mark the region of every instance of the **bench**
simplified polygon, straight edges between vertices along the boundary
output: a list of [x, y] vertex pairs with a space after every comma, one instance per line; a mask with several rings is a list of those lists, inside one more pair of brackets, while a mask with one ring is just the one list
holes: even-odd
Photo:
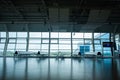
[[100, 53], [99, 55], [98, 52], [86, 52], [84, 55], [84, 57], [101, 57], [104, 56]]
[[47, 54], [40, 54], [39, 50], [38, 52], [32, 52], [20, 51], [15, 51], [14, 56], [19, 57], [28, 57], [32, 56], [43, 57], [47, 57], [49, 55]]
[[15, 56], [22, 57], [26, 56], [30, 56], [33, 55], [31, 56], [35, 55], [39, 55], [37, 53], [33, 52], [20, 51], [16, 51], [14, 55]]

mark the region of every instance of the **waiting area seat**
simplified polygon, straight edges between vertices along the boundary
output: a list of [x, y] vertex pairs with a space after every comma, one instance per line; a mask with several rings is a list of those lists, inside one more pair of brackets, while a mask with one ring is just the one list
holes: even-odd
[[84, 52], [84, 57], [103, 57], [102, 53], [100, 52], [86, 52], [85, 54]]
[[30, 52], [22, 51], [15, 51], [14, 56], [15, 57], [42, 57], [40, 58], [44, 57], [48, 58], [46, 57], [54, 57], [59, 58], [57, 57], [64, 58], [70, 58], [68, 57], [78, 58], [82, 57], [89, 58], [93, 58], [91, 57], [96, 58], [100, 58], [98, 57], [103, 58], [105, 58], [114, 57], [112, 58], [116, 57], [120, 57], [120, 54], [118, 53], [116, 53], [117, 55], [114, 54], [114, 56], [104, 56], [106, 55], [102, 56], [104, 55], [100, 52], [85, 52], [84, 54], [80, 52], [79, 52], [76, 54], [68, 55], [70, 54], [63, 53], [59, 53], [59, 54], [55, 56], [50, 56], [52, 55], [48, 56], [49, 55], [45, 53], [45, 52], [41, 54], [41, 52], [40, 51], [36, 52], [32, 52], [28, 51]]
[[100, 52], [85, 52], [84, 54], [80, 52], [77, 53], [79, 54], [74, 54], [71, 56], [76, 58], [77, 57], [87, 57], [85, 58], [90, 57], [103, 57], [102, 53]]
[[17, 57], [35, 57], [33, 56], [38, 57], [45, 57], [46, 56], [47, 57], [49, 55], [45, 54], [41, 54], [40, 51], [36, 52], [32, 52], [28, 51], [30, 52], [22, 51], [15, 51], [14, 56]]
[[84, 55], [84, 57], [96, 57], [97, 56], [96, 52], [85, 52]]
[[36, 54], [35, 52], [31, 52], [21, 51], [15, 51], [14, 56], [21, 57], [29, 56], [33, 55], [37, 55]]

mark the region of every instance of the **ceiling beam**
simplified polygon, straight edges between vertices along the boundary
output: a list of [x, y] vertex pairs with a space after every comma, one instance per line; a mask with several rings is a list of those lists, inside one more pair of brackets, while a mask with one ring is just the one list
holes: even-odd
[[49, 12], [45, 2], [45, 0], [42, 0], [42, 3], [45, 9], [47, 19], [49, 20]]
[[7, 0], [2, 0], [2, 2], [3, 2], [10, 7], [11, 7], [11, 9], [15, 10], [15, 11], [18, 15], [24, 19], [25, 19], [25, 17], [21, 11], [17, 9], [14, 3], [10, 0], [9, 1]]

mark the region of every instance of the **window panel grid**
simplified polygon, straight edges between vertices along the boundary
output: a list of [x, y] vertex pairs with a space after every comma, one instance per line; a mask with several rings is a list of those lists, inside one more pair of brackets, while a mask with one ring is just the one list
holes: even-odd
[[16, 43], [16, 39], [9, 39], [9, 43]]
[[17, 33], [15, 32], [9, 32], [9, 37], [12, 38], [16, 38], [17, 37]]
[[58, 32], [51, 32], [51, 38], [58, 38]]
[[4, 38], [6, 37], [6, 32], [0, 32], [0, 39], [1, 37]]
[[8, 49], [13, 50], [15, 49], [15, 44], [8, 44], [8, 45], [7, 49], [10, 50]]
[[29, 44], [29, 50], [34, 49], [40, 49], [40, 45], [38, 44]]
[[17, 37], [22, 38], [26, 38], [27, 36], [27, 32], [17, 32]]
[[72, 33], [72, 38], [83, 38], [83, 34], [85, 33]]
[[[29, 32], [29, 44], [28, 49], [31, 50], [40, 50], [40, 49], [44, 51], [42, 52], [48, 52], [49, 46], [49, 32], [34, 32]], [[50, 50], [70, 50], [71, 52], [71, 33], [69, 32], [51, 32], [51, 39], [50, 46]], [[7, 50], [13, 50], [14, 52], [15, 48], [17, 50], [26, 50], [27, 40], [27, 32], [8, 32], [9, 34], [9, 42], [7, 48]], [[72, 34], [72, 40], [73, 50], [74, 50], [78, 49], [80, 45], [84, 45], [84, 46], [89, 44], [90, 46], [92, 43], [92, 33], [74, 33], [76, 34]], [[102, 42], [107, 42], [111, 41], [109, 39], [109, 34], [107, 33], [94, 33], [94, 39], [100, 39], [98, 40], [94, 40], [95, 47], [95, 51], [100, 50], [102, 49], [96, 48], [96, 45], [98, 45], [102, 46]], [[6, 38], [6, 32], [2, 33], [2, 36], [1, 35], [1, 31], [0, 33], [0, 37], [5, 37], [3, 38], [5, 39], [1, 38], [0, 39], [0, 43], [3, 43], [5, 46]], [[37, 47], [34, 47], [30, 45], [37, 45]], [[109, 51], [109, 49], [104, 49], [105, 51]], [[52, 45], [56, 45], [56, 47], [52, 47]], [[20, 45], [24, 45], [25, 46], [20, 46]], [[35, 34], [33, 35], [32, 33], [33, 33]], [[91, 40], [86, 40], [89, 39]], [[29, 48], [32, 47], [34, 48]]]
[[4, 50], [4, 48], [5, 44], [0, 44], [0, 49], [3, 50]]
[[41, 32], [29, 32], [30, 39], [31, 38], [41, 38]]
[[25, 50], [26, 48], [26, 44], [16, 44], [16, 50], [23, 49]]
[[0, 38], [0, 43], [5, 43], [6, 41], [6, 39], [2, 38], [1, 40]]
[[27, 43], [27, 40], [25, 39], [17, 39], [17, 43]]
[[41, 43], [41, 39], [29, 39], [29, 43], [31, 44], [32, 43], [39, 43], [40, 44]]

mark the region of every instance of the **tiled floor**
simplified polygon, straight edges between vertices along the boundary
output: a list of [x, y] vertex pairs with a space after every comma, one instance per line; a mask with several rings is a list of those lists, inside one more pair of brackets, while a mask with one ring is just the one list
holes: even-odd
[[75, 59], [67, 58], [32, 58], [2, 58], [1, 56], [0, 61], [0, 80], [120, 80], [120, 59], [116, 59], [108, 58], [104, 59], [90, 58], [84, 58], [80, 59], [80, 58]]

